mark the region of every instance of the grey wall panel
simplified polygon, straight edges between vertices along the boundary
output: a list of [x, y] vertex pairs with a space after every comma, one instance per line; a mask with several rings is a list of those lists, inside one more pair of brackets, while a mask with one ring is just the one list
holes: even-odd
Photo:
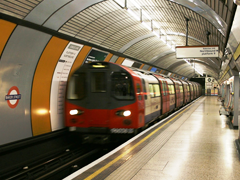
[[110, 58], [110, 62], [114, 62], [115, 63], [117, 61], [118, 57], [119, 56], [113, 55], [111, 59]]
[[25, 17], [25, 20], [41, 25], [56, 11], [60, 8], [72, 0], [44, 0]]
[[151, 66], [147, 65], [144, 65], [142, 69], [147, 70], [149, 70], [147, 69]]
[[43, 25], [46, 27], [50, 28], [54, 30], [57, 30], [72, 17], [81, 11], [90, 6], [93, 4], [103, 1], [104, 0], [75, 0], [65, 6], [59, 10], [49, 18], [49, 20]]
[[[0, 63], [0, 138], [0, 145], [30, 137], [32, 136], [31, 120], [30, 115], [31, 90], [32, 86], [33, 77], [37, 63], [43, 51], [51, 36], [35, 30], [20, 26], [18, 26], [13, 33], [6, 46], [1, 58]], [[9, 89], [14, 86], [17, 86], [20, 92], [21, 96], [18, 105], [14, 108], [10, 108], [5, 97], [8, 93]]]

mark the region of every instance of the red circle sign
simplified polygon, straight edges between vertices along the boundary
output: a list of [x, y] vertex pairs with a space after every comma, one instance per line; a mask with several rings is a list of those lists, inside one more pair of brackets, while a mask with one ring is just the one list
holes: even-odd
[[21, 95], [19, 91], [18, 87], [14, 86], [10, 88], [7, 95], [5, 96], [5, 100], [7, 100], [8, 105], [10, 108], [14, 108], [18, 105], [19, 101], [20, 98], [21, 100]]

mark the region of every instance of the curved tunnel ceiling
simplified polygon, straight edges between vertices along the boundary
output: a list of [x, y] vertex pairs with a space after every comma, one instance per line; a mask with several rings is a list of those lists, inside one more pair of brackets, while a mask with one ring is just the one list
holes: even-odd
[[199, 69], [202, 73], [218, 78], [221, 66], [221, 56], [223, 55], [233, 16], [234, 16], [236, 6], [232, 0], [133, 0], [127, 0], [126, 8], [123, 0], [60, 0], [56, 1], [52, 0], [23, 0], [19, 1], [5, 0], [0, 2], [0, 13], [6, 14], [21, 19], [40, 25], [70, 36], [123, 54], [134, 59], [137, 59], [143, 63], [147, 63], [162, 69], [168, 70], [189, 78], [195, 75], [195, 73], [191, 66], [176, 58], [174, 46], [186, 46], [186, 18], [190, 19], [188, 30], [188, 46], [207, 45], [207, 32], [211, 33], [209, 37], [209, 45], [219, 45], [220, 54], [220, 58], [198, 58], [198, 60], [193, 60], [195, 63], [195, 67]]

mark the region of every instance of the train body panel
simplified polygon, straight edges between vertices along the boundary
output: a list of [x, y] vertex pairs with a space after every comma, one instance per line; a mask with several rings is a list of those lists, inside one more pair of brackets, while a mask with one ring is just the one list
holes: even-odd
[[171, 79], [174, 83], [175, 91], [176, 95], [175, 98], [176, 104], [176, 108], [178, 108], [182, 106], [183, 104], [183, 87], [182, 83], [178, 80], [171, 78]]
[[166, 78], [168, 88], [168, 92], [170, 101], [170, 106], [169, 110], [170, 112], [174, 110], [176, 106], [175, 95], [175, 90], [173, 81], [169, 78]]
[[162, 110], [162, 114], [165, 114], [169, 112], [170, 108], [170, 97], [168, 92], [169, 92], [167, 84], [166, 78], [163, 77], [159, 75], [155, 75], [155, 76], [159, 81], [161, 93], [161, 99], [162, 105], [161, 103], [162, 107], [161, 106]]
[[189, 85], [186, 81], [180, 80], [182, 82], [184, 93], [184, 104], [186, 104], [190, 102], [190, 89]]
[[[137, 72], [136, 72], [142, 79], [142, 85], [144, 90], [145, 96], [144, 94], [145, 110], [145, 123], [147, 123], [151, 121], [151, 120], [160, 116], [161, 110], [161, 104], [160, 89], [158, 81], [155, 77], [149, 74], [145, 74]], [[147, 93], [148, 92], [150, 93]]]
[[194, 93], [193, 88], [193, 84], [191, 82], [187, 81], [188, 85], [189, 85], [190, 95], [190, 100], [191, 102], [194, 98], [194, 94], [192, 93]]
[[69, 79], [65, 106], [65, 122], [66, 126], [73, 130], [77, 130], [83, 133], [113, 134], [116, 133], [133, 133], [143, 128], [163, 115], [165, 115], [194, 99], [198, 95], [199, 91], [198, 85], [180, 80], [172, 79], [157, 74], [153, 74], [141, 71], [137, 69], [130, 68], [109, 62], [97, 62], [93, 63], [85, 64], [75, 71]]

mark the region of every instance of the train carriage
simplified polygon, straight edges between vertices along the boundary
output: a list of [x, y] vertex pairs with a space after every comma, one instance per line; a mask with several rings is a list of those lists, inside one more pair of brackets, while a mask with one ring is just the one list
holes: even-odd
[[[141, 79], [130, 69], [110, 63], [94, 63], [92, 64], [86, 64], [79, 68], [72, 76], [69, 81], [67, 92], [67, 98], [65, 106], [66, 110], [65, 116], [66, 120], [66, 126], [72, 127], [74, 131], [76, 127], [78, 131], [86, 133], [109, 133], [109, 130], [115, 131], [114, 127], [122, 128], [127, 132], [132, 133], [133, 129], [137, 129], [140, 127], [144, 126], [144, 100], [142, 92]], [[110, 120], [114, 118], [114, 122]]]
[[189, 102], [189, 89], [191, 89], [191, 95], [193, 95], [193, 84], [189, 82], [190, 88], [187, 83], [182, 81], [173, 79], [141, 70], [127, 67], [109, 62], [93, 62], [95, 63], [84, 64], [73, 73], [69, 78], [67, 86], [67, 92], [65, 104], [65, 125], [72, 131], [78, 131], [85, 137], [96, 139], [107, 140], [113, 134], [134, 134], [147, 127], [150, 123], [171, 112], [185, 103]]

